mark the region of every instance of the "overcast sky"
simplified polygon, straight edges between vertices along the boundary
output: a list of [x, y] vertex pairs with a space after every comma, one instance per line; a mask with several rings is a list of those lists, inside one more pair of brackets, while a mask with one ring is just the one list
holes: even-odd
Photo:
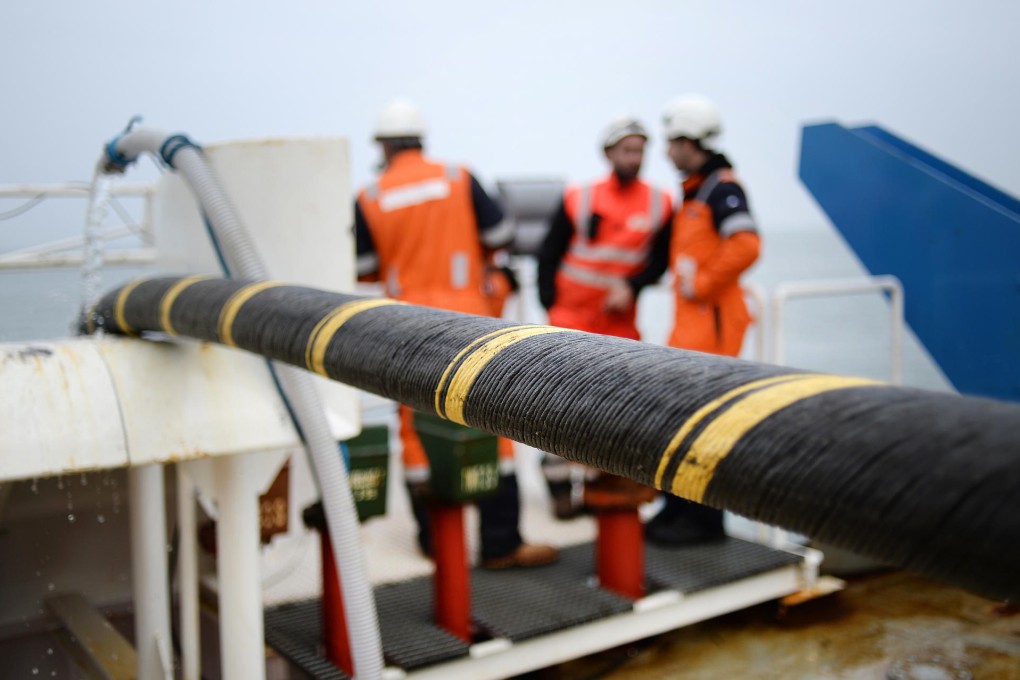
[[[337, 135], [351, 139], [353, 182], [368, 181], [379, 156], [368, 138], [378, 109], [397, 94], [419, 102], [431, 128], [427, 149], [436, 157], [469, 164], [483, 181], [537, 175], [584, 181], [603, 172], [596, 136], [612, 116], [629, 111], [645, 119], [656, 133], [646, 160], [646, 175], [661, 186], [676, 187], [659, 132], [662, 107], [675, 94], [698, 91], [718, 101], [725, 124], [720, 146], [736, 163], [763, 228], [820, 224], [824, 218], [796, 177], [800, 128], [805, 121], [877, 122], [1010, 192], [1020, 195], [1020, 89], [1018, 85], [1020, 4], [1014, 1], [872, 0], [841, 2], [530, 1], [346, 2], [181, 1], [171, 2], [5, 0], [0, 6], [0, 121], [0, 183], [87, 180], [102, 144], [137, 113], [151, 126], [186, 132], [199, 143], [260, 136]], [[20, 243], [9, 223], [0, 222], [0, 250]], [[131, 178], [154, 178], [150, 162]]]

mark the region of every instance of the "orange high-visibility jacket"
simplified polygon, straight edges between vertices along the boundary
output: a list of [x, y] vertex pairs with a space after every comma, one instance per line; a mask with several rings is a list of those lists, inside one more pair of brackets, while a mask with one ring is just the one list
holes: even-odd
[[[564, 197], [564, 210], [573, 227], [573, 236], [556, 272], [555, 287], [555, 301], [548, 311], [550, 324], [585, 331], [638, 339], [639, 335], [635, 323], [636, 305], [626, 312], [610, 314], [604, 310], [605, 297], [614, 281], [623, 281], [646, 267], [653, 239], [670, 211], [671, 200], [670, 195], [638, 179], [623, 185], [614, 174], [594, 184], [568, 189]], [[594, 236], [590, 234], [592, 215], [598, 215], [599, 221]]]
[[684, 183], [685, 195], [683, 203], [674, 215], [670, 248], [670, 264], [676, 290], [675, 323], [668, 345], [680, 348], [731, 356], [739, 355], [745, 331], [751, 320], [739, 282], [740, 275], [754, 263], [759, 255], [760, 241], [753, 218], [746, 212], [734, 213], [716, 226], [709, 203], [712, 192], [725, 183], [737, 184], [731, 169], [723, 168], [704, 178], [694, 176]]
[[419, 150], [405, 150], [396, 155], [376, 182], [360, 192], [358, 202], [375, 246], [379, 276], [389, 296], [406, 302], [487, 316], [490, 308], [483, 292], [485, 258], [472, 205], [470, 177], [466, 169], [426, 160]]
[[[486, 260], [471, 194], [471, 178], [466, 169], [428, 161], [419, 150], [408, 149], [396, 155], [376, 182], [360, 192], [358, 203], [374, 245], [379, 277], [389, 296], [406, 302], [473, 314], [490, 315], [498, 311], [492, 297], [485, 291], [494, 285], [486, 280]], [[403, 464], [407, 481], [421, 481], [429, 477], [428, 458], [412, 423], [412, 410], [402, 404], [399, 409]], [[511, 442], [501, 438], [498, 445], [502, 471], [512, 469], [513, 451]]]

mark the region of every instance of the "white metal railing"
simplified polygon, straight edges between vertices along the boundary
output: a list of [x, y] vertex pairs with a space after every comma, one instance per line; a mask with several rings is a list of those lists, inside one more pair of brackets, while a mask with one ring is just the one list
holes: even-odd
[[784, 335], [785, 329], [784, 312], [787, 301], [795, 298], [844, 296], [882, 292], [888, 293], [890, 298], [890, 338], [891, 384], [902, 385], [903, 375], [902, 351], [904, 327], [904, 308], [902, 284], [896, 277], [887, 275], [854, 279], [812, 280], [780, 283], [772, 294], [771, 303], [770, 333], [772, 342], [770, 362], [779, 365], [784, 364]]
[[[771, 311], [767, 326], [771, 340], [771, 354], [768, 362], [778, 365], [784, 364], [785, 306], [789, 300], [799, 298], [820, 298], [885, 292], [889, 294], [891, 383], [898, 385], [903, 381], [902, 354], [904, 319], [903, 286], [896, 277], [886, 275], [865, 277], [856, 279], [810, 280], [779, 283], [771, 296]], [[779, 528], [757, 523], [757, 537], [759, 542], [778, 547], [792, 543], [803, 543], [806, 539]]]
[[769, 310], [766, 303], [767, 293], [764, 287], [756, 283], [749, 283], [742, 286], [745, 298], [750, 304], [750, 311], [752, 318], [751, 328], [753, 329], [754, 337], [753, 350], [751, 360], [758, 362], [766, 362], [768, 358], [766, 352], [766, 343], [768, 323], [767, 315]]
[[[154, 184], [117, 184], [111, 187], [111, 196], [139, 198], [145, 202], [144, 217], [140, 222], [132, 221], [129, 215], [121, 213], [122, 225], [104, 229], [98, 236], [103, 242], [134, 235], [140, 239], [142, 247], [107, 250], [103, 252], [103, 263], [112, 265], [152, 263], [155, 258], [154, 240], [152, 234], [152, 199], [154, 192]], [[0, 270], [80, 266], [83, 261], [84, 232], [77, 236], [60, 239], [0, 254]], [[49, 184], [20, 184], [0, 186], [0, 198], [25, 198], [32, 204], [26, 207], [25, 212], [44, 200], [59, 198], [71, 198], [88, 199], [91, 186], [86, 181]]]

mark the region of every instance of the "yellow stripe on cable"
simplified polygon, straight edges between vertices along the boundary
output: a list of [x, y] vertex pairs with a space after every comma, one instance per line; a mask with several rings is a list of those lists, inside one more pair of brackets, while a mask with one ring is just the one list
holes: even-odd
[[308, 369], [325, 376], [327, 375], [324, 364], [326, 351], [331, 340], [341, 326], [358, 313], [374, 308], [402, 303], [396, 300], [381, 298], [380, 299], [360, 300], [345, 303], [335, 308], [327, 314], [317, 323], [310, 336], [305, 355], [305, 364]]
[[137, 335], [137, 331], [128, 324], [125, 317], [125, 307], [127, 299], [133, 290], [140, 284], [147, 280], [146, 278], [139, 278], [130, 282], [121, 288], [116, 300], [114, 311], [114, 317], [117, 325], [120, 330], [127, 335]]
[[260, 281], [243, 287], [235, 292], [226, 302], [221, 310], [218, 323], [218, 336], [222, 344], [236, 347], [232, 331], [233, 325], [240, 310], [252, 297], [265, 290], [285, 285], [284, 283], [273, 281]]
[[[471, 352], [481, 343], [492, 338], [515, 330], [519, 330], [521, 326], [504, 328], [486, 334], [474, 340], [470, 343], [457, 354], [444, 371], [435, 392], [435, 398], [434, 403], [436, 414], [441, 417], [445, 417], [444, 413], [442, 409], [441, 398], [442, 392], [451, 373], [465, 355]], [[524, 327], [532, 328], [539, 326], [530, 324]]]
[[782, 382], [786, 382], [806, 377], [802, 374], [792, 374], [762, 379], [746, 383], [729, 391], [699, 408], [691, 417], [686, 420], [668, 444], [660, 460], [655, 478], [654, 487], [665, 490], [662, 485], [665, 472], [671, 459], [680, 445], [693, 429], [708, 415], [733, 398], [759, 388]]
[[671, 493], [696, 502], [702, 502], [707, 488], [719, 464], [749, 430], [783, 409], [805, 399], [829, 392], [850, 388], [881, 385], [878, 381], [864, 379], [825, 375], [809, 375], [800, 380], [779, 383], [749, 395], [722, 413], [702, 431], [692, 444], [678, 468], [671, 485]]
[[464, 408], [469, 390], [479, 374], [492, 359], [508, 347], [528, 338], [540, 335], [571, 331], [567, 329], [548, 326], [534, 326], [524, 328], [516, 327], [507, 332], [490, 339], [476, 348], [463, 362], [451, 378], [445, 401], [446, 419], [466, 425], [463, 414]]
[[159, 314], [161, 327], [167, 334], [176, 336], [177, 334], [171, 323], [171, 313], [172, 307], [177, 298], [185, 289], [198, 282], [212, 278], [210, 275], [195, 275], [181, 279], [172, 285], [162, 297], [160, 303]]

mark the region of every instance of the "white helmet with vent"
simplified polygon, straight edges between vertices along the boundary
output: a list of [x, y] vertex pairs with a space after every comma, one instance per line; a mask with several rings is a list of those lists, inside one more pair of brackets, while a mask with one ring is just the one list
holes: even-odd
[[718, 110], [712, 101], [701, 95], [691, 94], [678, 97], [670, 101], [665, 110], [663, 117], [665, 132], [668, 139], [687, 138], [698, 142], [705, 147], [710, 147], [717, 139], [721, 132], [721, 121]]

